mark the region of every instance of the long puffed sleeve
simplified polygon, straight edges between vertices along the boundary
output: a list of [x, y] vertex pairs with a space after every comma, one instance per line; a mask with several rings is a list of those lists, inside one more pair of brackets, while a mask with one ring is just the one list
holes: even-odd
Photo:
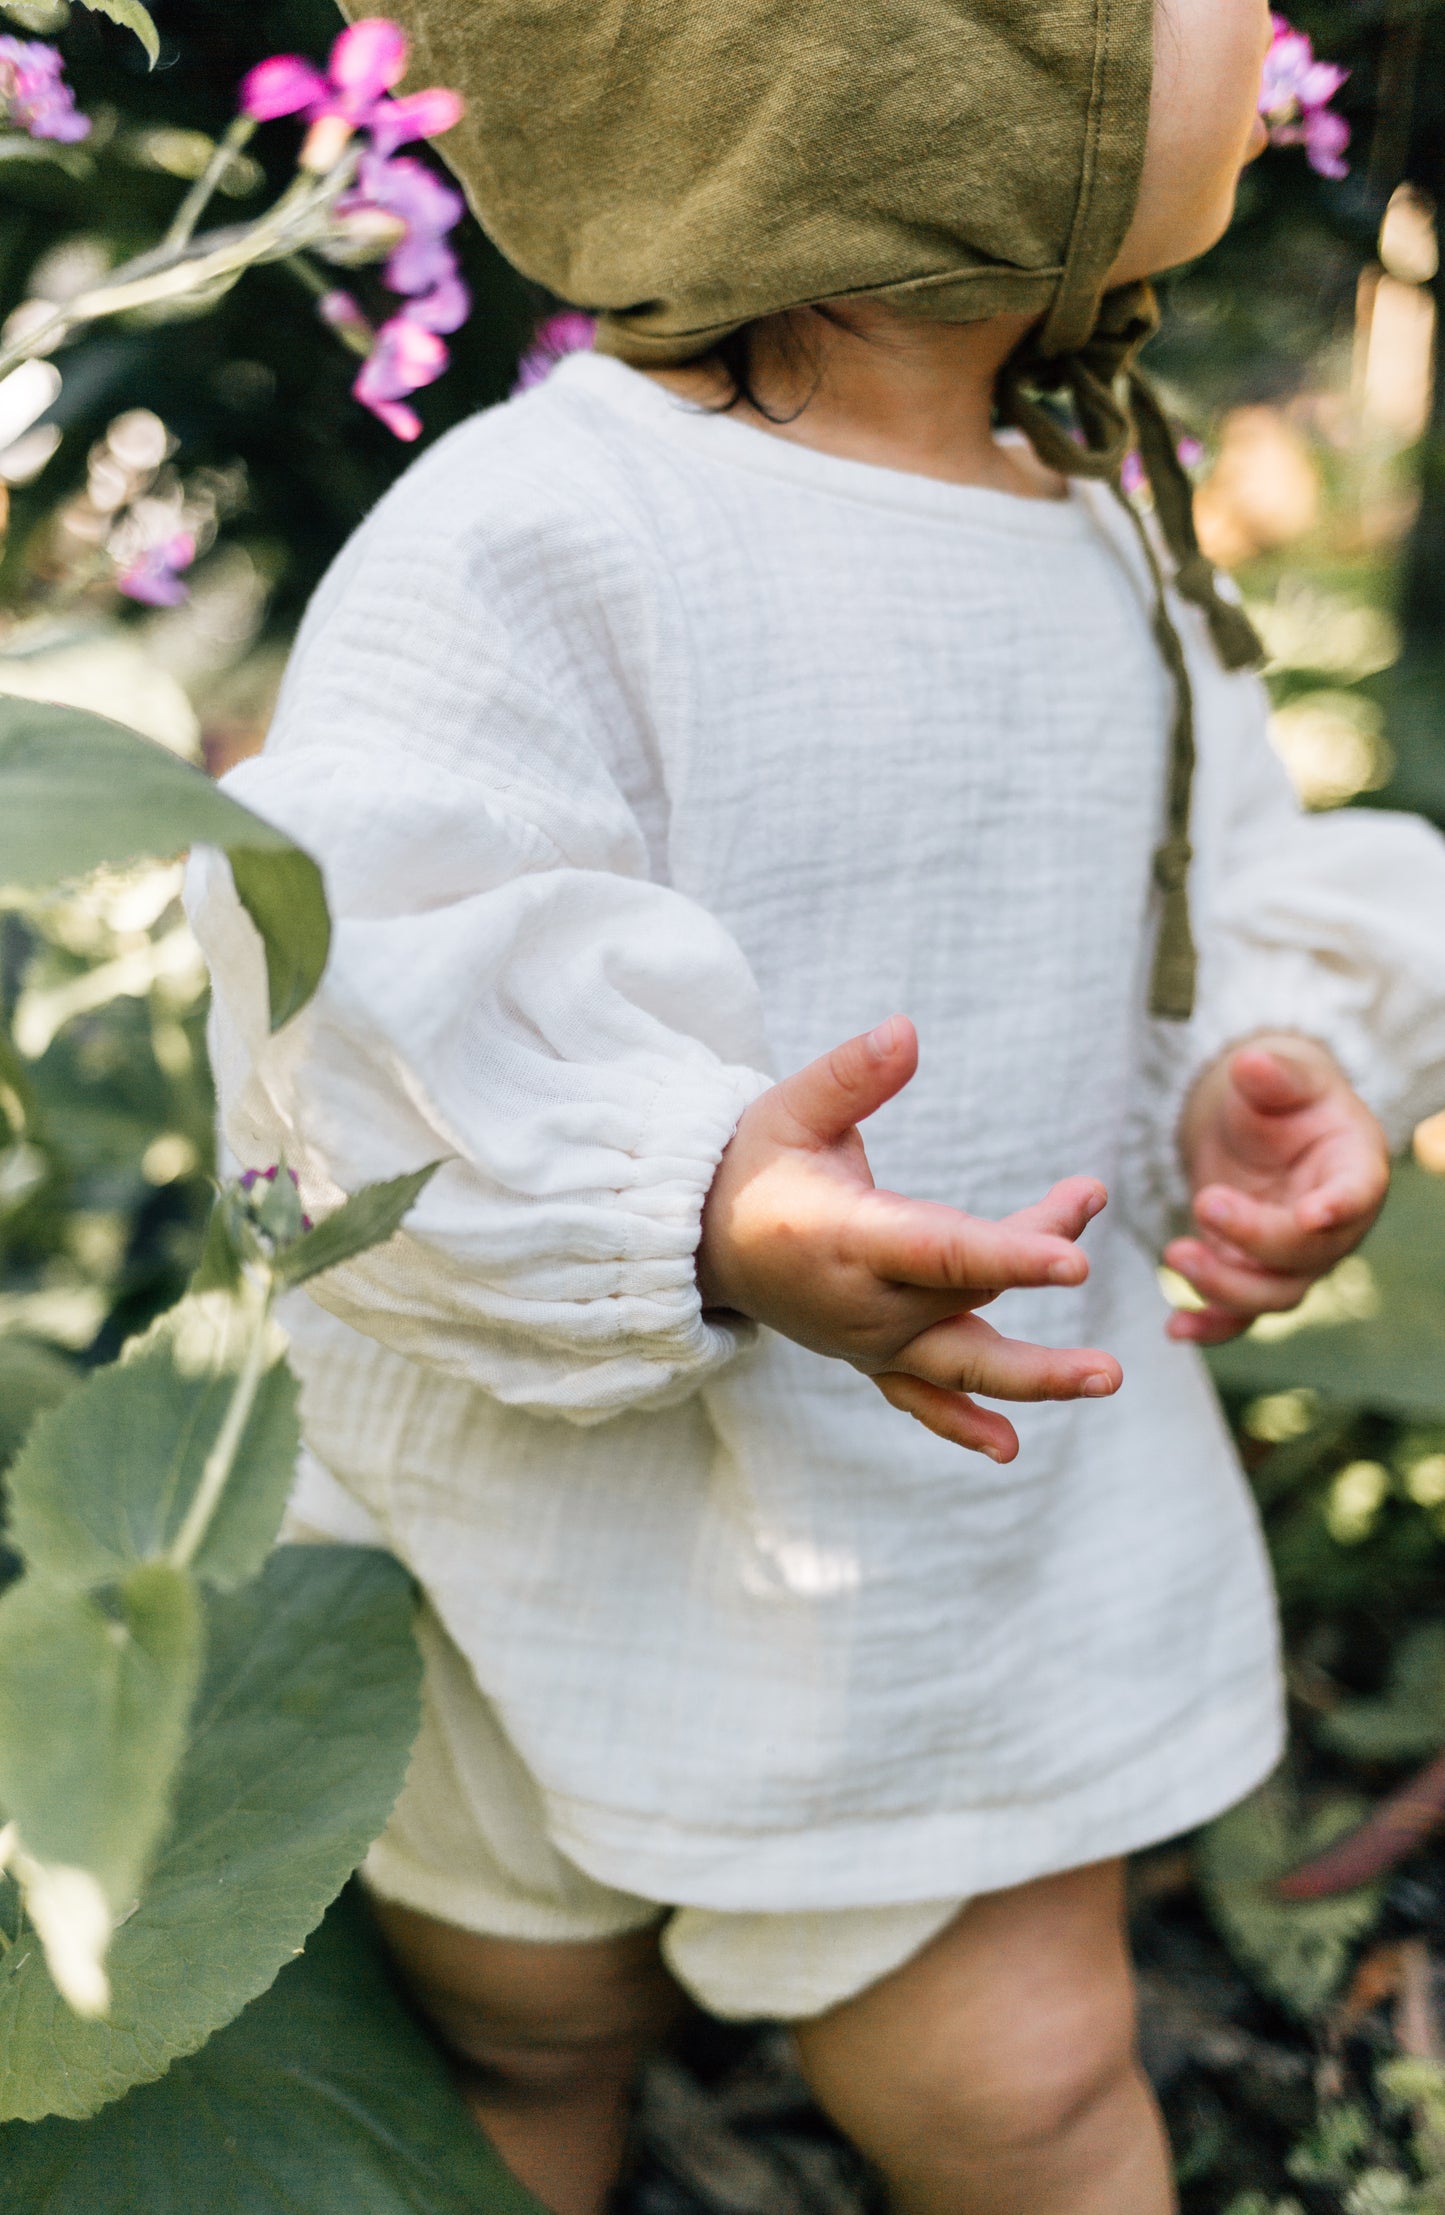
[[1189, 1024], [1149, 1023], [1131, 1172], [1135, 1209], [1156, 1233], [1187, 1197], [1177, 1153], [1178, 1121], [1187, 1092], [1204, 1067], [1233, 1045], [1267, 1029], [1311, 1035], [1329, 1048], [1398, 1149], [1419, 1120], [1445, 1105], [1445, 839], [1419, 818], [1365, 808], [1312, 815], [1304, 812], [1268, 739], [1266, 695], [1255, 679], [1225, 676], [1193, 656], [1201, 710], [1192, 897], [1200, 958], [1196, 1013]]
[[[560, 642], [536, 571], [534, 542], [476, 547], [434, 528], [409, 532], [383, 508], [326, 583], [304, 627], [267, 754], [232, 773], [229, 789], [304, 845], [322, 863], [335, 924], [332, 957], [315, 1000], [270, 1038], [260, 946], [219, 855], [195, 858], [187, 900], [214, 982], [213, 1044], [225, 1140], [243, 1163], [289, 1162], [314, 1213], [366, 1183], [448, 1156], [396, 1238], [314, 1284], [317, 1302], [399, 1353], [476, 1384], [510, 1406], [585, 1423], [682, 1396], [735, 1353], [750, 1331], [703, 1314], [694, 1277], [701, 1204], [742, 1109], [770, 1083], [757, 990], [742, 951], [705, 911], [650, 875], [648, 841], [623, 788], [640, 715], [617, 681], [618, 660], [634, 667], [648, 611], [634, 576]], [[607, 600], [606, 545], [571, 564]]]

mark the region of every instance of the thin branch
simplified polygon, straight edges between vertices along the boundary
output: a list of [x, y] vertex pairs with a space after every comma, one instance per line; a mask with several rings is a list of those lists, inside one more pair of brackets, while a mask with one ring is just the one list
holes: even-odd
[[230, 167], [234, 158], [247, 144], [255, 131], [256, 121], [248, 115], [242, 114], [236, 117], [215, 147], [205, 168], [182, 200], [163, 239], [163, 249], [177, 249], [189, 243], [200, 218]]
[[247, 267], [286, 258], [322, 232], [334, 200], [352, 179], [356, 156], [351, 152], [322, 178], [300, 173], [268, 212], [252, 222], [216, 230], [176, 247], [164, 245], [120, 266], [97, 286], [58, 306], [38, 325], [0, 350], [0, 379], [24, 360], [48, 355], [80, 326], [119, 314], [182, 299], [242, 273]]

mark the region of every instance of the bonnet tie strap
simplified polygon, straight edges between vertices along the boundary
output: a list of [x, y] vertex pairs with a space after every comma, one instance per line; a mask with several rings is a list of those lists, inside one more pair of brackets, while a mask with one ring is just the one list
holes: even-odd
[[[1197, 960], [1188, 896], [1196, 738], [1194, 699], [1185, 650], [1170, 612], [1165, 569], [1146, 521], [1122, 487], [1123, 463], [1136, 446], [1149, 484], [1177, 591], [1204, 614], [1221, 661], [1230, 671], [1260, 664], [1262, 645], [1242, 608], [1222, 597], [1215, 571], [1200, 548], [1194, 521], [1192, 484], [1179, 458], [1171, 425], [1154, 389], [1137, 368], [1138, 353], [1158, 328], [1159, 312], [1151, 288], [1137, 285], [1107, 295], [1097, 326], [1085, 344], [1057, 357], [1045, 357], [1026, 341], [1006, 366], [999, 383], [1000, 419], [1022, 430], [1045, 463], [1062, 473], [1109, 483], [1132, 522], [1144, 554], [1154, 592], [1153, 635], [1170, 677], [1174, 698], [1166, 784], [1165, 834], [1153, 857], [1153, 879], [1162, 904], [1148, 999], [1152, 1016], [1186, 1021], [1194, 1011]], [[1080, 435], [1074, 435], [1038, 395], [1066, 394]]]

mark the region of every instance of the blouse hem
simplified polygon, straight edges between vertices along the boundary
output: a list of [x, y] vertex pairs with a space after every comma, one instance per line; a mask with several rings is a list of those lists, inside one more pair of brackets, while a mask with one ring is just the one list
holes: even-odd
[[687, 1830], [659, 1816], [631, 1814], [551, 1792], [545, 1794], [549, 1834], [559, 1849], [598, 1882], [651, 1899], [719, 1911], [790, 1913], [909, 1904], [992, 1892], [1144, 1849], [1199, 1827], [1235, 1804], [1273, 1772], [1285, 1749], [1283, 1705], [1277, 1682], [1269, 1692], [1205, 1711], [1192, 1729], [1171, 1735], [1167, 1762], [1156, 1745], [1077, 1789], [1035, 1806], [1003, 1803], [986, 1810], [953, 1811], [929, 1817], [833, 1824], [822, 1830], [744, 1837]]

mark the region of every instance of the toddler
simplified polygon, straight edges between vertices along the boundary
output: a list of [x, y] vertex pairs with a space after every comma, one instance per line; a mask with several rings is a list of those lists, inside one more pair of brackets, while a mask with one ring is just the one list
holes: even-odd
[[[491, 231], [525, 271], [600, 317], [599, 348], [448, 436], [403, 477], [341, 555], [308, 613], [267, 750], [228, 783], [323, 862], [337, 933], [319, 996], [270, 1038], [260, 947], [216, 856], [195, 864], [191, 907], [216, 980], [215, 1052], [227, 1144], [243, 1163], [291, 1162], [316, 1214], [362, 1183], [447, 1157], [401, 1234], [290, 1303], [307, 1444], [292, 1533], [386, 1544], [424, 1593], [425, 1717], [406, 1788], [365, 1872], [387, 1940], [503, 2155], [555, 2215], [598, 2215], [617, 2175], [635, 2063], [687, 1993], [721, 2017], [787, 2020], [815, 2096], [881, 2171], [899, 2215], [1163, 2215], [1173, 2204], [1164, 2137], [1135, 2058], [1121, 1857], [1212, 1817], [1266, 1776], [1282, 1744], [1274, 1610], [1255, 1518], [1196, 1347], [1291, 1305], [1365, 1233], [1412, 1120], [1445, 1102], [1445, 848], [1422, 823], [1371, 812], [1302, 819], [1269, 746], [1242, 613], [1199, 556], [1167, 428], [1134, 363], [1154, 316], [1146, 279], [1216, 239], [1260, 131], [1266, 1], [1059, 0], [408, 0], [419, 67], [469, 96], [452, 157]], [[1110, 484], [1137, 439], [1156, 497], [1142, 528]], [[1161, 1248], [1203, 1303], [1171, 1318], [1155, 1274]]]

